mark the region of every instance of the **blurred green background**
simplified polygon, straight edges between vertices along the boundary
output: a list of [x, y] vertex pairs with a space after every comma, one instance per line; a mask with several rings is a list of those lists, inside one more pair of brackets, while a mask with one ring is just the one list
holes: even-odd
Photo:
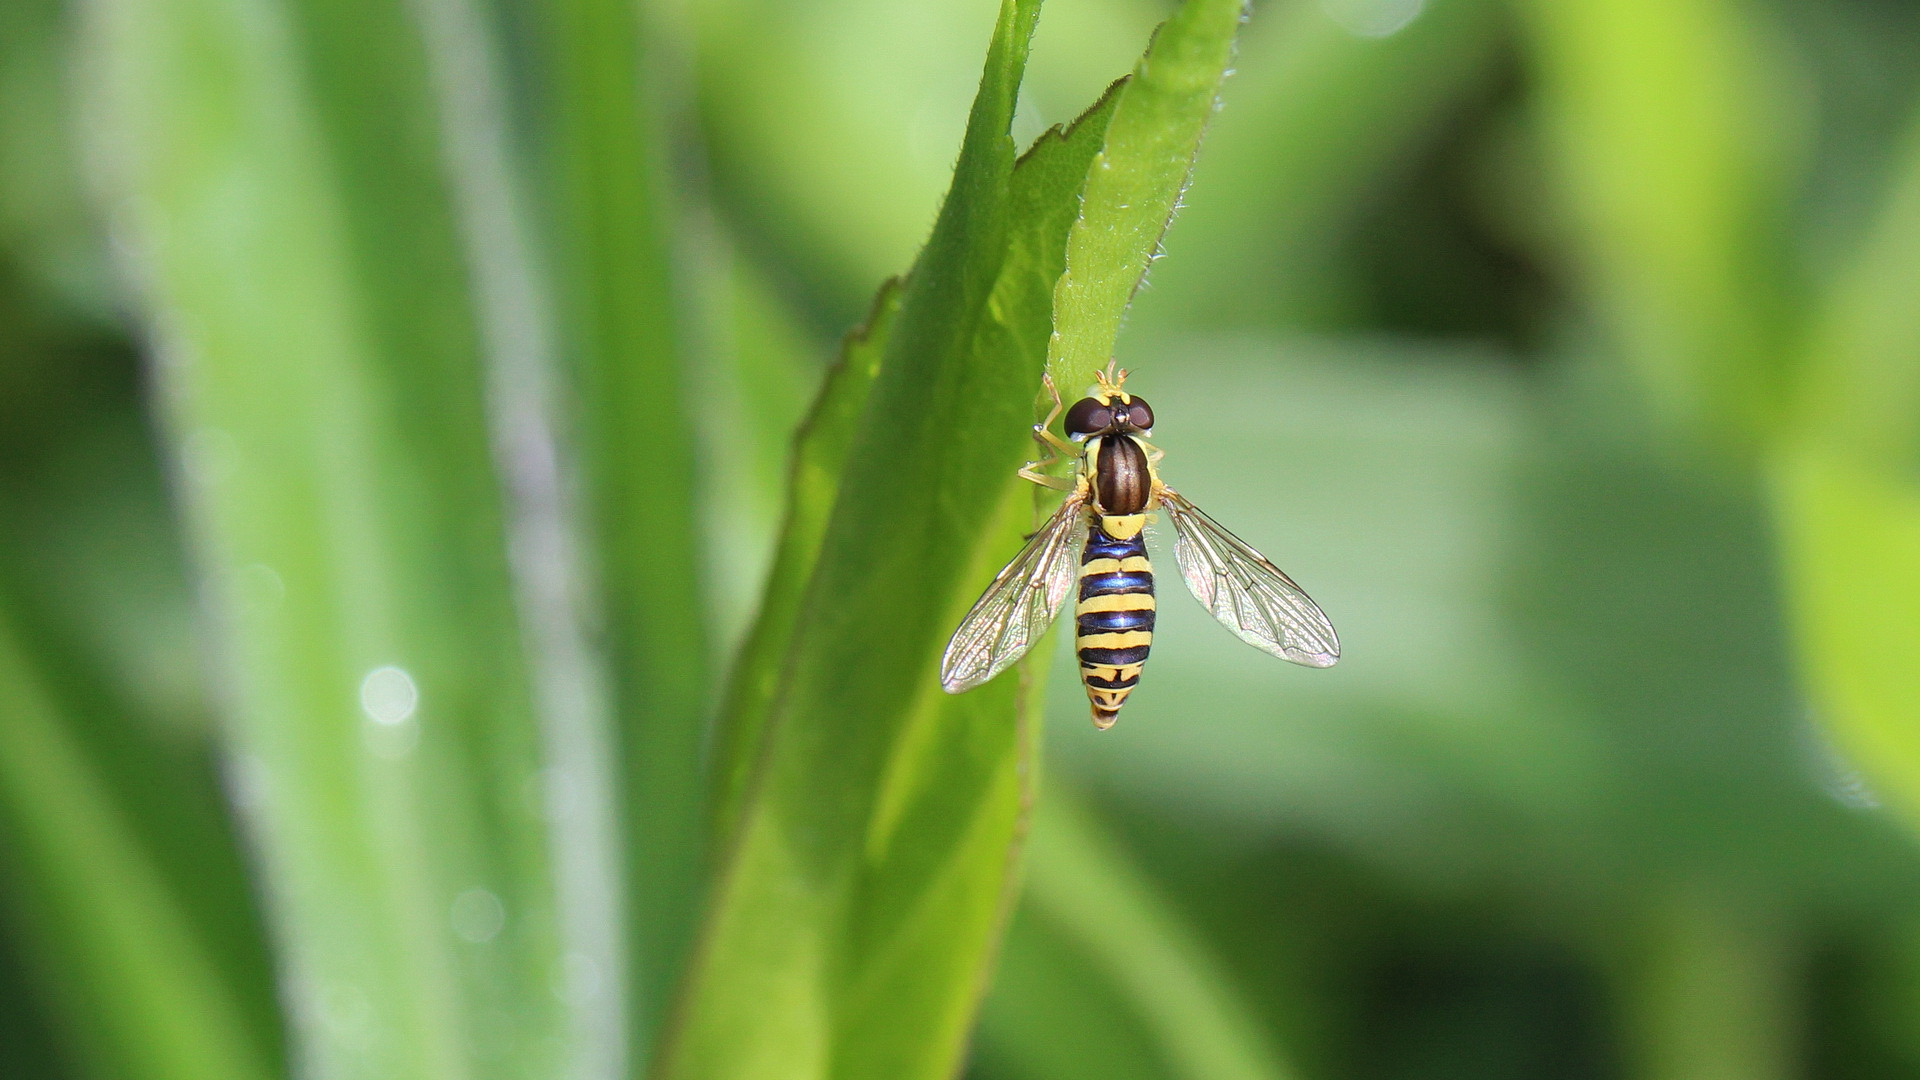
[[[1116, 729], [1096, 733], [1065, 657], [1052, 673], [1032, 857], [966, 1068], [977, 1080], [1599, 1078], [1730, 1080], [1920, 1076], [1920, 187], [1920, 7], [1895, 0], [1265, 0], [1257, 5], [1187, 196], [1118, 348], [1158, 415], [1166, 478], [1299, 579], [1340, 627], [1345, 657], [1329, 672], [1294, 669], [1237, 644], [1166, 580], [1152, 664]], [[592, 22], [548, 18], [562, 3], [181, 3], [141, 16], [139, 0], [7, 0], [0, 12], [0, 1077], [288, 1076], [288, 1021], [351, 1033], [377, 1003], [284, 983], [250, 847], [289, 819], [253, 814], [258, 771], [215, 728], [235, 692], [219, 673], [210, 592], [284, 587], [193, 572], [180, 480], [234, 452], [171, 419], [137, 279], [148, 272], [115, 167], [143, 137], [127, 42], [172, 17], [230, 21], [269, 68], [286, 25], [332, 36], [312, 68], [292, 69], [401, 133], [433, 123], [383, 39], [395, 11], [447, 41], [486, 27], [506, 73], [491, 90], [444, 75], [425, 100], [509, 117], [508, 161], [460, 151], [470, 175], [515, 177], [536, 193], [593, 177], [565, 163], [593, 133], [593, 82], [553, 77], [569, 51], [605, 47]], [[608, 276], [677, 327], [684, 428], [637, 412], [582, 421], [688, 493], [702, 629], [660, 630], [688, 655], [643, 692], [682, 698], [693, 739], [755, 610], [780, 524], [789, 441], [845, 331], [923, 243], [952, 170], [996, 5], [988, 0], [689, 0], [643, 7], [644, 62], [657, 111], [669, 283]], [[1014, 122], [1021, 145], [1078, 112], [1129, 67], [1169, 7], [1154, 0], [1049, 0]], [[512, 822], [538, 800], [536, 750], [480, 733], [471, 754], [523, 763], [524, 787], [443, 819], [418, 789], [427, 850], [454, 828], [486, 881], [537, 880], [546, 859]], [[423, 380], [415, 438], [453, 455], [540, 385], [504, 378], [445, 408]], [[485, 1006], [532, 1030], [590, 960], [529, 952], [458, 977], [526, 984]], [[481, 623], [506, 593], [457, 553], [411, 551], [379, 572], [433, 564], [432, 610]], [[453, 933], [483, 943], [524, 908], [507, 883], [457, 897]], [[534, 237], [623, 234], [619, 211], [570, 219], [565, 206], [531, 209]], [[530, 1038], [475, 1059], [513, 1062], [497, 1075], [545, 1076]], [[260, 288], [302, 288], [314, 254], [293, 249]], [[389, 1076], [472, 1076], [429, 1047]], [[630, 933], [683, 941], [684, 903]], [[402, 199], [384, 242], [423, 245]], [[404, 352], [408, 311], [369, 319]], [[645, 522], [623, 536], [643, 562], [658, 538]], [[309, 807], [326, 808], [333, 774], [316, 765]], [[554, 258], [561, 318], [579, 290]], [[396, 923], [383, 939], [401, 952], [423, 929]], [[543, 693], [517, 675], [498, 708]]]

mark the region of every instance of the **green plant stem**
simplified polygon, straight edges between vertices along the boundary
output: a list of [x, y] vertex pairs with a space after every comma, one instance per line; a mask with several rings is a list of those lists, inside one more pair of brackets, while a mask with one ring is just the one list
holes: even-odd
[[1620, 971], [1620, 997], [1628, 1044], [1628, 1072], [1638, 1080], [1782, 1080], [1794, 1074], [1796, 1032], [1789, 993], [1784, 943], [1767, 921], [1739, 903], [1723, 901], [1706, 892], [1682, 888], [1657, 900]]
[[1282, 1080], [1292, 1074], [1204, 946], [1073, 796], [1056, 787], [1042, 804], [1032, 831], [1026, 902], [1033, 917], [1043, 919], [1058, 934], [1074, 942], [1131, 1005], [1133, 1017], [1147, 1028], [1172, 1076], [1184, 1080]]

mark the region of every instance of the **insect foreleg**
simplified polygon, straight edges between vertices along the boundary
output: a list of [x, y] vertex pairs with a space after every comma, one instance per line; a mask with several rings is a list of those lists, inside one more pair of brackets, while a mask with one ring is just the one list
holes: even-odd
[[1043, 375], [1043, 384], [1053, 401], [1053, 407], [1042, 421], [1033, 427], [1034, 438], [1052, 451], [1053, 456], [1037, 465], [1051, 465], [1078, 455], [1080, 451], [1076, 445], [1053, 432], [1052, 425], [1064, 409], [1063, 401], [1050, 374]]
[[1053, 400], [1053, 407], [1042, 421], [1033, 427], [1033, 437], [1048, 450], [1048, 456], [1041, 460], [1028, 462], [1019, 471], [1020, 477], [1053, 490], [1072, 491], [1077, 483], [1072, 479], [1048, 475], [1045, 470], [1079, 455], [1081, 449], [1052, 431], [1051, 426], [1065, 408], [1051, 374], [1043, 375], [1043, 384]]
[[1036, 430], [1043, 430], [1050, 429], [1051, 425], [1064, 409], [1064, 404], [1050, 373], [1043, 373], [1043, 386], [1052, 398], [1053, 404], [1052, 408], [1040, 424], [1036, 426]]

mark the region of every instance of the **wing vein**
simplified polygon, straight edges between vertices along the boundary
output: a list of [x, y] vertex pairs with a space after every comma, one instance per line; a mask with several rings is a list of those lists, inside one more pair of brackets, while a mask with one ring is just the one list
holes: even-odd
[[1176, 531], [1176, 558], [1191, 592], [1214, 617], [1244, 641], [1271, 654], [1298, 664], [1319, 667], [1331, 666], [1339, 657], [1339, 643], [1332, 625], [1320, 608], [1295, 582], [1252, 547], [1239, 539], [1178, 493], [1163, 488], [1160, 499]]
[[991, 680], [1028, 652], [1056, 618], [1074, 574], [1073, 553], [1086, 524], [1084, 491], [1071, 495], [995, 578], [956, 629], [943, 658], [941, 680], [948, 693], [959, 693]]

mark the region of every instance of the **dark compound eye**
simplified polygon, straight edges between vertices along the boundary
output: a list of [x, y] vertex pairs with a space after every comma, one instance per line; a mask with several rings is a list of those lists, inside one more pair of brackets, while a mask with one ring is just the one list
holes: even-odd
[[1154, 416], [1151, 408], [1143, 398], [1134, 395], [1128, 407], [1127, 414], [1128, 420], [1133, 427], [1143, 430], [1151, 429], [1154, 425]]
[[1096, 398], [1088, 397], [1077, 401], [1067, 412], [1063, 425], [1069, 435], [1088, 435], [1105, 430], [1114, 423], [1113, 410]]

